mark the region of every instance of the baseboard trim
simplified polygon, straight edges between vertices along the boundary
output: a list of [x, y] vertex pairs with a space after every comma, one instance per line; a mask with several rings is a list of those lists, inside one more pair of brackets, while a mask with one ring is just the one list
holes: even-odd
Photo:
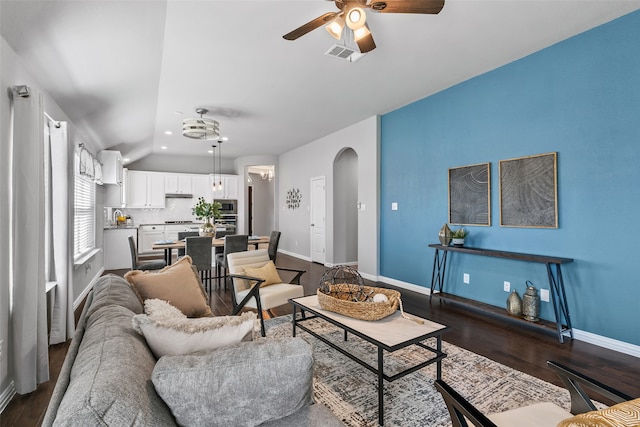
[[[637, 357], [640, 357], [640, 346], [621, 341], [574, 328], [573, 331], [574, 335], [574, 339], [589, 343], [595, 345], [611, 350]], [[428, 288], [386, 277], [380, 277], [379, 281], [401, 288], [420, 293], [426, 295], [430, 295], [430, 288]], [[564, 334], [568, 336], [568, 333]]]
[[309, 262], [313, 262], [312, 261], [310, 257], [305, 256], [295, 253], [280, 249], [277, 251], [286, 255], [301, 259], [302, 260]]
[[74, 311], [78, 309], [78, 308], [82, 303], [97, 281], [102, 275], [105, 270], [103, 266], [98, 272], [92, 279], [79, 296], [74, 300], [73, 307]]
[[4, 390], [2, 392], [0, 395], [0, 414], [4, 411], [16, 393], [15, 387], [13, 381], [11, 381], [8, 387]]

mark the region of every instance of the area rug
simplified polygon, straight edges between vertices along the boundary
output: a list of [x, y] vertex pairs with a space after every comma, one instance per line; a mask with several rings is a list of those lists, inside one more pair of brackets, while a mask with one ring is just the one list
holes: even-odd
[[[523, 373], [451, 344], [443, 342], [443, 350], [447, 355], [442, 364], [442, 378], [485, 414], [503, 411], [538, 402], [552, 402], [568, 410], [570, 405], [569, 393], [565, 389]], [[309, 334], [298, 329], [297, 334], [312, 345], [314, 357], [314, 393], [315, 401], [326, 406], [348, 426], [357, 427], [376, 426], [378, 417], [377, 406], [377, 376], [371, 372]], [[385, 381], [384, 390], [384, 426], [421, 427], [444, 427], [452, 425], [445, 404], [433, 384], [436, 374], [435, 363], [390, 383]], [[376, 366], [376, 347], [352, 335], [344, 342], [343, 331], [319, 319], [309, 320], [306, 325], [352, 353], [372, 366]], [[416, 346], [411, 347], [392, 353], [385, 352], [385, 373], [392, 374], [428, 357], [428, 352]], [[291, 317], [284, 316], [266, 321], [267, 337], [283, 337], [292, 335]], [[431, 344], [435, 347], [435, 339]]]

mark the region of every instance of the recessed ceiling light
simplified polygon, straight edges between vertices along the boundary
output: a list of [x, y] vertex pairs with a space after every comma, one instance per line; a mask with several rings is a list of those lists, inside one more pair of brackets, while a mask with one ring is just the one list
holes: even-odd
[[129, 162], [130, 160], [130, 158], [123, 158], [123, 160], [122, 158], [123, 162]]
[[211, 154], [213, 153], [213, 150], [208, 150], [208, 153]]
[[173, 112], [177, 115], [183, 115], [183, 112], [179, 111], [175, 111]]
[[222, 137], [222, 139], [221, 137], [222, 141], [228, 141], [228, 137]]
[[167, 146], [162, 146], [160, 147], [162, 150], [166, 150], [167, 148]]
[[172, 135], [172, 131], [168, 130], [164, 132], [166, 135]]

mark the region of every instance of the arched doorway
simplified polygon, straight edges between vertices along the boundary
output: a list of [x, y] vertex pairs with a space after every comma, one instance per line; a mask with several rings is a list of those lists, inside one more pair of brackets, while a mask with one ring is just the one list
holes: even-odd
[[346, 148], [338, 153], [333, 164], [333, 264], [350, 265], [357, 265], [358, 259], [358, 154], [351, 148]]

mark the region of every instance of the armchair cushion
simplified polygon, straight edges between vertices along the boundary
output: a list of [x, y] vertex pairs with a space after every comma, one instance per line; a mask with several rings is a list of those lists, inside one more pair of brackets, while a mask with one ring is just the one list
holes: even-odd
[[157, 392], [170, 408], [179, 425], [202, 425], [204, 421], [209, 426], [252, 426], [285, 417], [312, 403], [312, 387], [313, 357], [310, 345], [300, 338], [260, 340], [228, 346], [211, 352], [203, 352], [180, 356], [165, 356], [158, 361], [153, 371], [152, 380]]
[[264, 280], [260, 287], [265, 287], [274, 284], [282, 283], [282, 280], [279, 275], [273, 262], [274, 261], [269, 261], [260, 267], [245, 267], [244, 271], [245, 275], [258, 278]]
[[185, 256], [173, 264], [158, 271], [142, 271], [136, 270], [126, 273], [124, 277], [135, 289], [143, 302], [148, 299], [158, 298], [168, 302], [182, 311], [187, 317], [194, 317], [211, 316], [212, 312], [207, 303], [207, 297], [197, 272], [193, 270], [190, 256]]
[[558, 427], [632, 427], [640, 425], [640, 398], [629, 401], [620, 403], [605, 409], [583, 413], [558, 423]]

